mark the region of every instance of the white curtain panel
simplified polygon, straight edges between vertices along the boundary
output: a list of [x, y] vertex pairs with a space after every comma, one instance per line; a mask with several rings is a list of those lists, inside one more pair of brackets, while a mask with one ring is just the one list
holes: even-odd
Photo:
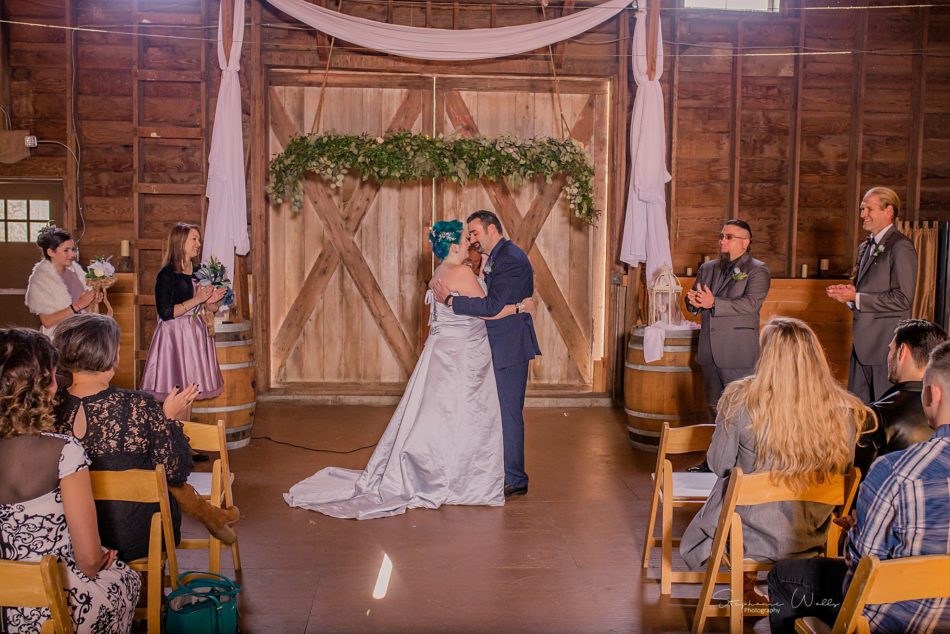
[[633, 266], [646, 262], [646, 283], [651, 284], [663, 264], [672, 266], [666, 210], [665, 184], [672, 179], [666, 168], [666, 149], [663, 93], [659, 81], [662, 74], [663, 61], [661, 27], [657, 33], [657, 54], [655, 78], [650, 80], [647, 73], [646, 40], [646, 12], [642, 7], [638, 12], [634, 35], [631, 65], [637, 86], [630, 129], [631, 170], [620, 259]]
[[202, 256], [204, 262], [214, 256], [225, 265], [229, 276], [233, 281], [235, 253], [246, 256], [250, 246], [247, 225], [247, 213], [241, 109], [241, 91], [239, 78], [240, 60], [243, 41], [245, 8], [243, 0], [236, 0], [234, 4], [233, 35], [229, 61], [225, 56], [223, 37], [223, 15], [219, 12], [218, 43], [218, 60], [222, 73], [213, 126], [206, 193], [209, 201]]

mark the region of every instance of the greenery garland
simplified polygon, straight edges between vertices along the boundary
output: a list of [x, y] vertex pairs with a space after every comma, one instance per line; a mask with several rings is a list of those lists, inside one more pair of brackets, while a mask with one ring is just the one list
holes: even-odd
[[599, 213], [594, 205], [592, 193], [593, 165], [582, 145], [574, 139], [535, 138], [527, 139], [509, 136], [448, 139], [402, 131], [382, 137], [333, 133], [294, 137], [283, 152], [272, 159], [267, 191], [274, 203], [279, 204], [289, 198], [295, 213], [303, 206], [303, 177], [306, 172], [313, 172], [335, 187], [340, 187], [346, 174], [352, 171], [358, 172], [364, 180], [372, 179], [378, 182], [393, 180], [402, 182], [436, 178], [447, 178], [458, 183], [485, 178], [496, 181], [507, 178], [515, 185], [541, 175], [549, 183], [559, 174], [565, 175], [564, 191], [574, 214], [588, 224], [593, 223]]

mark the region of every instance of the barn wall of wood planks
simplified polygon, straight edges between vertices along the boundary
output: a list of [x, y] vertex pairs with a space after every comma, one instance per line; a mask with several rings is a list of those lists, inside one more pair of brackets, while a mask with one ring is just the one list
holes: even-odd
[[[910, 219], [950, 219], [950, 7], [787, 11], [774, 15], [684, 10], [666, 2], [663, 10], [664, 69], [671, 182], [668, 192], [674, 263], [679, 273], [716, 251], [715, 236], [726, 217], [748, 218], [755, 232], [754, 254], [767, 261], [776, 277], [796, 277], [804, 263], [814, 272], [821, 257], [830, 259], [832, 275], [848, 272], [860, 233], [856, 209], [862, 190], [881, 183], [899, 191]], [[396, 389], [405, 378], [406, 344], [415, 352], [424, 326], [417, 284], [404, 298], [383, 287], [394, 317], [386, 337], [377, 314], [355, 306], [365, 338], [376, 337], [376, 351], [348, 361], [351, 368], [379, 360], [372, 373], [329, 373], [317, 347], [295, 351], [294, 331], [310, 345], [326, 337], [311, 313], [281, 330], [311, 264], [303, 255], [294, 298], [272, 284], [275, 239], [319, 238], [326, 224], [310, 212], [308, 233], [277, 228], [285, 221], [263, 196], [268, 154], [277, 149], [272, 104], [282, 77], [310, 75], [306, 83], [314, 94], [329, 69], [331, 91], [361, 75], [400, 92], [425, 91], [418, 126], [458, 128], [442, 113], [446, 99], [473, 111], [478, 100], [490, 101], [480, 87], [440, 88], [448, 77], [509, 84], [525, 95], [551, 93], [554, 67], [561, 82], [598, 86], [586, 92], [564, 90], [564, 106], [576, 118], [589, 97], [598, 122], [590, 134], [602, 136], [603, 264], [595, 264], [596, 231], [583, 252], [590, 263], [585, 279], [572, 280], [559, 268], [581, 243], [568, 237], [568, 251], [558, 253], [560, 236], [577, 235], [558, 204], [533, 236], [551, 273], [540, 316], [549, 354], [531, 377], [537, 390], [612, 391], [621, 347], [624, 291], [615, 285], [624, 267], [616, 260], [626, 187], [627, 119], [635, 91], [626, 60], [633, 23], [632, 11], [552, 50], [478, 63], [430, 63], [396, 59], [336, 42], [293, 21], [258, 0], [250, 0], [241, 67], [253, 250], [247, 266], [255, 275], [255, 333], [260, 387], [305, 383], [348, 384], [369, 392]], [[44, 144], [23, 162], [0, 166], [0, 177], [63, 178], [68, 225], [82, 234], [82, 259], [119, 252], [119, 240], [132, 239], [138, 286], [137, 355], [147, 348], [156, 317], [151, 292], [161, 256], [161, 240], [173, 221], [203, 221], [206, 159], [219, 72], [214, 45], [219, 4], [211, 0], [56, 1], [4, 0], [0, 97], [15, 127], [81, 151], [79, 168], [61, 147]], [[375, 278], [387, 280], [383, 266], [399, 267], [398, 275], [423, 277], [431, 263], [424, 244], [413, 233], [446, 208], [501, 200], [489, 190], [449, 191], [423, 184], [392, 195], [416, 197], [417, 209], [388, 210], [386, 223], [405, 222], [391, 251], [379, 251], [392, 237], [368, 239], [351, 227], [361, 257]], [[502, 26], [542, 20], [541, 5], [519, 0], [466, 2], [359, 0], [320, 0], [331, 9], [393, 23], [450, 28]], [[549, 2], [546, 18], [588, 7], [589, 3]], [[345, 260], [326, 288], [351, 283]], [[336, 99], [325, 100], [323, 118], [340, 120]], [[77, 31], [29, 26], [23, 22], [90, 29]], [[522, 214], [535, 192], [521, 192]], [[323, 296], [306, 301], [345, 307]], [[311, 129], [300, 112], [298, 132]], [[812, 8], [833, 3], [809, 0]]]

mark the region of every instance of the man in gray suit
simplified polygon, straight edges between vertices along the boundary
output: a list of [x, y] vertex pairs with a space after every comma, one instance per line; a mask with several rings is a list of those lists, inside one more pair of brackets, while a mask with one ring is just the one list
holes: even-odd
[[692, 314], [701, 314], [701, 327], [697, 360], [702, 368], [707, 404], [711, 419], [715, 421], [717, 404], [726, 384], [751, 374], [759, 354], [759, 330], [760, 310], [770, 288], [771, 276], [765, 262], [752, 258], [748, 251], [752, 237], [751, 227], [745, 221], [734, 219], [726, 222], [719, 237], [720, 259], [706, 262], [700, 266], [694, 285], [687, 294], [687, 308]]
[[828, 286], [827, 293], [830, 298], [848, 305], [853, 315], [852, 337], [853, 343], [849, 366], [848, 389], [867, 403], [878, 400], [891, 386], [887, 366], [888, 346], [895, 328], [901, 320], [910, 318], [915, 291], [918, 262], [914, 244], [894, 227], [900, 208], [900, 199], [892, 189], [875, 186], [866, 193], [861, 203], [860, 214], [864, 229], [870, 234], [858, 250], [853, 284]]

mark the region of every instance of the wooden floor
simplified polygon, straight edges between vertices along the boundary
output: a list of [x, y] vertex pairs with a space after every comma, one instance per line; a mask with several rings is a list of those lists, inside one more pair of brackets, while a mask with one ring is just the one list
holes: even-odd
[[[290, 486], [324, 466], [364, 467], [372, 448], [345, 455], [314, 452], [278, 444], [260, 436], [316, 448], [346, 451], [376, 442], [394, 408], [262, 403], [250, 446], [231, 453], [237, 478], [235, 497], [244, 517], [239, 525], [244, 570], [240, 573], [242, 632], [260, 633], [345, 631], [353, 632], [688, 632], [698, 586], [674, 587], [673, 599], [659, 597], [657, 553], [645, 575], [639, 565], [654, 455], [634, 451], [628, 445], [622, 411], [604, 408], [526, 410], [526, 462], [531, 481], [528, 496], [510, 500], [504, 508], [444, 507], [438, 510], [413, 510], [399, 517], [366, 521], [342, 520], [286, 506], [281, 496]], [[384, 553], [394, 562], [387, 595], [378, 601], [371, 597]], [[208, 567], [197, 552], [181, 552], [182, 569]], [[747, 631], [768, 632], [767, 620], [747, 620]], [[714, 618], [706, 631], [726, 631], [727, 621]], [[224, 574], [234, 575], [226, 556]], [[195, 532], [186, 519], [185, 536]]]

